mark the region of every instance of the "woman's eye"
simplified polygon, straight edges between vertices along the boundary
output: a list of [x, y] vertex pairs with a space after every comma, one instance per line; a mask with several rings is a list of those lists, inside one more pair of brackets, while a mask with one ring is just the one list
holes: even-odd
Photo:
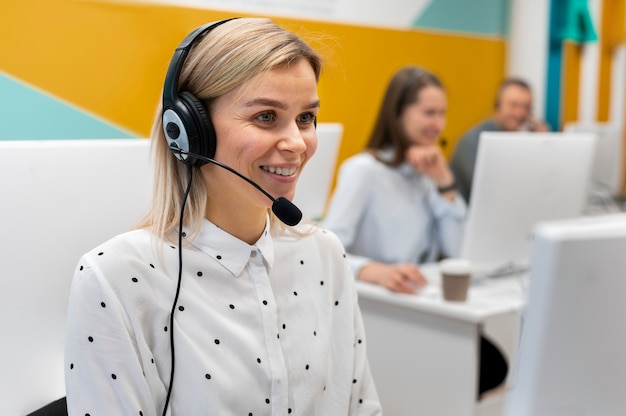
[[312, 113], [304, 113], [306, 114], [301, 114], [298, 119], [298, 122], [303, 123], [312, 123], [315, 117]]
[[437, 116], [445, 116], [446, 112], [445, 110], [429, 109], [423, 111], [426, 116], [432, 117]]
[[263, 113], [258, 116], [257, 115], [257, 119], [265, 123], [273, 121], [275, 118], [275, 114], [274, 114], [270, 112], [266, 112], [268, 113]]

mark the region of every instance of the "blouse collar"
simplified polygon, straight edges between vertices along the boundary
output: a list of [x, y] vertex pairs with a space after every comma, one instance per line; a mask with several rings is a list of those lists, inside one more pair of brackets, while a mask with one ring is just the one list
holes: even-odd
[[239, 276], [247, 264], [251, 256], [253, 251], [258, 251], [262, 255], [266, 265], [270, 268], [273, 266], [274, 258], [274, 251], [270, 229], [270, 221], [268, 214], [265, 227], [261, 236], [254, 245], [250, 245], [221, 229], [209, 221], [205, 219], [202, 225], [199, 233], [196, 239], [191, 244], [205, 253], [221, 264], [235, 276]]

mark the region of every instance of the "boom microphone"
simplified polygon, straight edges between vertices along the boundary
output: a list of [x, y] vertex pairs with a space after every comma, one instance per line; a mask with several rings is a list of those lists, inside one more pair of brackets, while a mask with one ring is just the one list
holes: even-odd
[[232, 168], [206, 156], [188, 152], [177, 147], [173, 142], [169, 149], [174, 153], [202, 160], [218, 166], [236, 175], [253, 186], [273, 202], [271, 209], [278, 219], [287, 225], [294, 226], [298, 224], [302, 218], [302, 213], [297, 206], [287, 199], [283, 197], [275, 198], [273, 197], [259, 185], [247, 177], [238, 172]]

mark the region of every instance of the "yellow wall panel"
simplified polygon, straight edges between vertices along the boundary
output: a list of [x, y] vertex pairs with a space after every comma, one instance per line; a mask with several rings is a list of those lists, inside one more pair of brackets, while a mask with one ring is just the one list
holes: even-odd
[[578, 121], [579, 88], [580, 74], [581, 50], [581, 46], [573, 42], [566, 41], [563, 45], [563, 90], [562, 94], [563, 112], [563, 124]]
[[[89, 0], [14, 0], [0, 6], [3, 23], [0, 27], [0, 69], [141, 136], [148, 136], [170, 57], [178, 43], [191, 29], [209, 21], [232, 17], [232, 13], [194, 8], [153, 4]], [[372, 126], [387, 82], [396, 69], [410, 63], [421, 65], [437, 73], [447, 87], [449, 98], [448, 128], [443, 132], [448, 144], [444, 149], [449, 156], [457, 138], [468, 128], [491, 113], [496, 89], [504, 74], [505, 47], [502, 39], [408, 30], [396, 30], [283, 18], [274, 18], [278, 23], [308, 39], [325, 57], [326, 65], [320, 85], [321, 110], [320, 121], [342, 122], [346, 129], [339, 156], [340, 161], [362, 149]]]
[[625, 17], [626, 0], [606, 0], [602, 2], [602, 17], [600, 27], [601, 31], [600, 38], [600, 60], [598, 96], [598, 121], [608, 121], [610, 108], [611, 94], [611, 78], [612, 64], [615, 47], [623, 40], [625, 29]]

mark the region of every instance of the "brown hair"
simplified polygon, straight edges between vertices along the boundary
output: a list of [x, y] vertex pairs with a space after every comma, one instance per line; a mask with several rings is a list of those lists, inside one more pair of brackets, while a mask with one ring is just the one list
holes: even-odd
[[[435, 86], [444, 90], [443, 86], [439, 78], [432, 73], [422, 68], [415, 66], [406, 66], [397, 71], [391, 79], [388, 85], [372, 132], [369, 140], [366, 149], [372, 153], [383, 163], [393, 166], [401, 164], [404, 160], [404, 155], [409, 146], [409, 141], [402, 126], [400, 118], [405, 108], [417, 101], [421, 90], [428, 86]], [[394, 153], [390, 160], [382, 160], [377, 156], [378, 150], [393, 149]]]

